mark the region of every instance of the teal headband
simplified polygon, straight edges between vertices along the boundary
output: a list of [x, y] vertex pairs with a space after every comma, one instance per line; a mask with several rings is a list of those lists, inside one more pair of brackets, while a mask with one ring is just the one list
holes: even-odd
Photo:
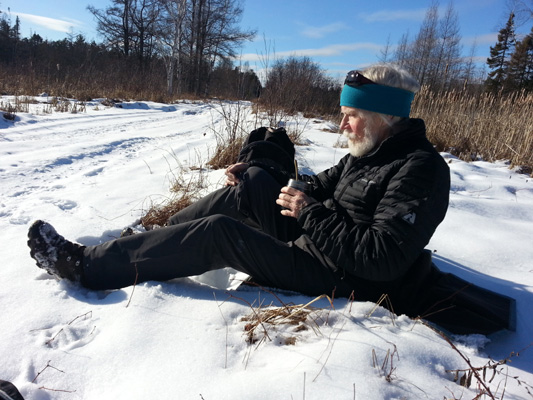
[[412, 99], [414, 99], [414, 93], [403, 89], [377, 84], [365, 84], [354, 87], [345, 84], [341, 93], [340, 105], [379, 113], [388, 115], [404, 117], [409, 117]]

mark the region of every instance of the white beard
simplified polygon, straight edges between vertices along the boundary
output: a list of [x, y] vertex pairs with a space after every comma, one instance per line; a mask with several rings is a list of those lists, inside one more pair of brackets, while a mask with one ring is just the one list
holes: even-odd
[[375, 148], [379, 143], [379, 139], [378, 135], [371, 133], [372, 127], [364, 127], [364, 137], [356, 139], [353, 133], [345, 130], [343, 133], [344, 136], [348, 138], [348, 145], [350, 154], [355, 157], [359, 157], [363, 156], [367, 154]]

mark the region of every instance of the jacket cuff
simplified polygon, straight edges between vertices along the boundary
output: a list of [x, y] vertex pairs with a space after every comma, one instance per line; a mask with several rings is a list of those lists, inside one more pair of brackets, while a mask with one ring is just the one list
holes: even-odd
[[304, 226], [309, 214], [315, 210], [316, 210], [325, 206], [319, 201], [315, 202], [303, 207], [298, 216], [297, 221], [303, 228]]

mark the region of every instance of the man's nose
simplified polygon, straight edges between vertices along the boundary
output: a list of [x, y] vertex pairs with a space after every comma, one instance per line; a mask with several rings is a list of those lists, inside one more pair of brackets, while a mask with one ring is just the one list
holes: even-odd
[[344, 116], [341, 121], [340, 125], [340, 129], [343, 130], [344, 130], [346, 125], [347, 125], [347, 118], [348, 117]]

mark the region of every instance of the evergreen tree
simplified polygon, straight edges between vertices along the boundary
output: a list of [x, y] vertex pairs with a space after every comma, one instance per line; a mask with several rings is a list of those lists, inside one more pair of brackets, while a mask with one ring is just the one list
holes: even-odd
[[487, 60], [487, 64], [490, 70], [486, 83], [487, 90], [495, 92], [503, 88], [504, 83], [507, 79], [508, 75], [508, 70], [509, 60], [514, 48], [516, 39], [515, 38], [514, 20], [515, 14], [511, 12], [505, 27], [500, 30], [498, 36], [498, 40], [496, 44], [490, 48], [490, 56]]
[[11, 32], [10, 37], [16, 42], [17, 42], [21, 39], [20, 32], [20, 20], [18, 16], [16, 17], [16, 21], [14, 25], [11, 29]]
[[531, 33], [524, 37], [524, 39], [516, 44], [515, 50], [511, 57], [509, 64], [508, 78], [506, 82], [506, 87], [510, 90], [520, 90], [524, 89], [528, 91], [533, 90], [533, 27]]

